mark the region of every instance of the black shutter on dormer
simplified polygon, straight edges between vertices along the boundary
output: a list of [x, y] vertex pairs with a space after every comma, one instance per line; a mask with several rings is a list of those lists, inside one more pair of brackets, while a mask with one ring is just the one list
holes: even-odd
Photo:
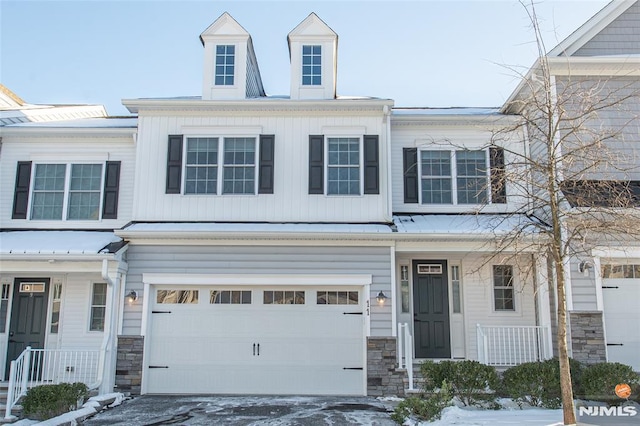
[[403, 148], [403, 178], [404, 186], [404, 203], [408, 204], [413, 203], [418, 203], [418, 182], [417, 159], [417, 148]]
[[506, 184], [505, 165], [504, 148], [493, 147], [489, 149], [490, 159], [490, 172], [491, 194], [491, 201], [495, 204], [503, 204], [507, 202], [506, 193]]
[[166, 194], [180, 194], [181, 190], [182, 155], [183, 135], [169, 135], [168, 140], [167, 170], [166, 181]]
[[260, 135], [259, 160], [259, 177], [258, 194], [274, 194], [274, 145], [275, 135]]
[[106, 166], [104, 187], [103, 206], [103, 210], [102, 219], [117, 219], [119, 191], [119, 183], [121, 163], [120, 161], [107, 161]]
[[379, 175], [380, 164], [379, 157], [379, 139], [378, 135], [364, 135], [364, 194], [380, 194]]
[[324, 135], [309, 135], [309, 194], [324, 194]]
[[20, 161], [17, 165], [14, 198], [12, 215], [12, 219], [26, 219], [27, 217], [28, 204], [29, 200], [29, 193], [32, 163], [29, 161]]

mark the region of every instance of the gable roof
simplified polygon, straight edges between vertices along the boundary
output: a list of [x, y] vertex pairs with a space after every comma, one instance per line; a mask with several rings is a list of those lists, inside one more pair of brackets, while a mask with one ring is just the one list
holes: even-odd
[[27, 103], [4, 85], [0, 83], [0, 109], [16, 109], [21, 107]]
[[638, 1], [639, 0], [613, 0], [586, 22], [549, 52], [547, 56], [552, 57], [567, 56], [571, 56], [588, 42]]
[[230, 35], [237, 36], [245, 36], [250, 38], [250, 34], [227, 12], [225, 12], [219, 17], [201, 33], [200, 38], [201, 43], [204, 45], [204, 39], [210, 36]]

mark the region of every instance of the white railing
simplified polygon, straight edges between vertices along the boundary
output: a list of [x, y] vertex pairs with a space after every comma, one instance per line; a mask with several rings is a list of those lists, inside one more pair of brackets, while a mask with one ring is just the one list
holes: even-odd
[[528, 362], [541, 361], [552, 357], [551, 332], [549, 327], [539, 326], [482, 326], [477, 323], [477, 337], [478, 359], [481, 363], [494, 366], [513, 366]]
[[103, 361], [104, 355], [103, 351], [95, 350], [68, 350], [46, 349], [34, 349], [27, 347], [16, 360], [11, 361], [5, 418], [11, 418], [11, 410], [26, 393], [29, 388], [45, 384], [71, 383], [80, 382], [86, 384], [88, 388], [92, 389], [99, 385], [101, 377], [99, 376], [100, 366]]
[[414, 390], [413, 367], [413, 348], [412, 337], [410, 331], [409, 324], [405, 323], [398, 323], [398, 351], [397, 349], [398, 357], [398, 367], [406, 369], [408, 377], [408, 390]]

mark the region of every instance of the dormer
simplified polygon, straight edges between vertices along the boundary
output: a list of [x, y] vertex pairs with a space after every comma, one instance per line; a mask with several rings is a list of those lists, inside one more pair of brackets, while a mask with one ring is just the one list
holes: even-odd
[[238, 100], [265, 96], [258, 66], [250, 34], [230, 15], [226, 11], [199, 36], [204, 48], [204, 63], [202, 100]]
[[291, 67], [291, 85], [290, 98], [296, 100], [336, 99], [337, 66], [337, 47], [338, 35], [314, 13], [312, 13], [288, 34], [288, 39]]

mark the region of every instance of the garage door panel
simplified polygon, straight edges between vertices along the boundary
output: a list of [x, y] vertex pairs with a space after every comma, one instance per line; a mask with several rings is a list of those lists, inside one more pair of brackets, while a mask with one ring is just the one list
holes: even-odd
[[[199, 288], [200, 298], [199, 304], [153, 304], [152, 309], [172, 312], [164, 314], [151, 314], [149, 329], [147, 366], [167, 367], [145, 369], [145, 387], [147, 393], [297, 394], [361, 395], [365, 393], [364, 364], [364, 318], [361, 305], [316, 304], [316, 289], [306, 289], [305, 304], [286, 305], [264, 304], [261, 289], [252, 289], [252, 304], [212, 304], [207, 296], [212, 288]], [[352, 293], [358, 289], [348, 288]]]
[[636, 371], [640, 371], [640, 334], [640, 328], [636, 326], [640, 323], [640, 310], [637, 305], [640, 298], [640, 279], [634, 278], [617, 278], [613, 279], [603, 279], [603, 299], [604, 317], [608, 359], [611, 362], [618, 362], [632, 366]]

